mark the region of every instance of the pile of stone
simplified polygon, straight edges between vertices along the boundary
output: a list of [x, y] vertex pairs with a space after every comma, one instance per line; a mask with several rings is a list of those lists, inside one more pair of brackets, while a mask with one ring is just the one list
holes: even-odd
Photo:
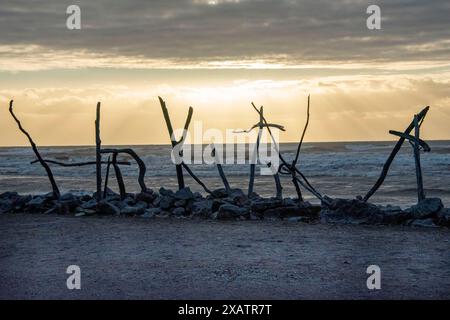
[[229, 191], [222, 189], [214, 190], [212, 194], [205, 197], [201, 194], [192, 192], [189, 187], [176, 191], [161, 188], [157, 193], [151, 190], [135, 194], [129, 194], [122, 200], [119, 195], [108, 189], [102, 200], [98, 202], [96, 194], [88, 194], [76, 195], [69, 193], [64, 194], [57, 200], [52, 193], [41, 195], [20, 195], [15, 192], [7, 192], [0, 195], [0, 213], [23, 213], [68, 214], [77, 216], [104, 215], [137, 216], [147, 218], [164, 218], [171, 217], [226, 220], [285, 220], [303, 222], [404, 225], [429, 227], [442, 226], [450, 227], [450, 209], [445, 209], [440, 198], [429, 198], [405, 210], [394, 206], [379, 206], [356, 199], [351, 200], [326, 198], [326, 204], [316, 205], [289, 198], [263, 198], [256, 194], [249, 197], [240, 189], [233, 189]]

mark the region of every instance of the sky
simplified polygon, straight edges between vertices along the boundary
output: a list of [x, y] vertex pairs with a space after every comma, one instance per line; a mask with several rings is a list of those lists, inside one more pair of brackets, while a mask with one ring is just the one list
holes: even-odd
[[[27, 140], [18, 130], [8, 111], [9, 100], [14, 99], [14, 110], [38, 145], [94, 145], [94, 122], [96, 101], [102, 102], [102, 140], [104, 144], [162, 144], [170, 142], [157, 96], [164, 97], [176, 127], [182, 127], [189, 107], [194, 107], [193, 121], [200, 121], [204, 129], [247, 129], [259, 120], [250, 103], [263, 106], [268, 120], [285, 126], [287, 131], [280, 134], [282, 143], [299, 140], [305, 120], [307, 96], [311, 94], [311, 121], [304, 141], [366, 141], [396, 139], [387, 132], [391, 129], [401, 131], [409, 124], [414, 114], [429, 104], [431, 109], [421, 130], [424, 139], [450, 139], [450, 2], [446, 0], [410, 0], [380, 1], [358, 0], [163, 0], [93, 0], [89, 1], [59, 0], [11, 0], [0, 5], [0, 146], [27, 145]], [[70, 30], [66, 27], [67, 7], [74, 4], [81, 8], [81, 30]], [[381, 8], [381, 30], [369, 30], [366, 25], [368, 6], [374, 4]]]

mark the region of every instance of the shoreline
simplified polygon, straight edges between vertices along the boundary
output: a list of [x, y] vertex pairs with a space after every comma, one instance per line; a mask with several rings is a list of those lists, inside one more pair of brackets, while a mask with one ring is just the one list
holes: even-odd
[[[294, 223], [286, 221], [226, 221], [178, 219], [136, 219], [123, 217], [99, 216], [82, 219], [66, 216], [53, 216], [38, 214], [2, 214], [0, 218], [0, 268], [0, 299], [450, 299], [448, 269], [450, 258], [447, 253], [450, 242], [449, 231], [445, 229], [412, 228], [400, 226], [366, 226]], [[81, 290], [67, 290], [66, 285], [66, 267], [73, 264], [81, 267]], [[379, 265], [382, 271], [381, 290], [368, 290], [366, 268], [373, 264]]]

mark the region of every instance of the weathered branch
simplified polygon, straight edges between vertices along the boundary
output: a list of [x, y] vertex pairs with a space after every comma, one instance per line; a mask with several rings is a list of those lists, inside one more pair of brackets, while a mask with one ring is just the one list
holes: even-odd
[[103, 149], [99, 152], [102, 154], [115, 153], [124, 153], [128, 154], [135, 160], [138, 165], [139, 169], [138, 182], [141, 188], [141, 192], [145, 192], [148, 190], [146, 186], [145, 181], [146, 166], [142, 159], [138, 156], [134, 150], [129, 148], [121, 149], [113, 149], [109, 148], [111, 149]]
[[400, 132], [392, 130], [390, 130], [389, 133], [396, 136], [403, 138], [413, 143], [413, 144], [417, 142], [419, 145], [419, 146], [423, 148], [424, 152], [430, 152], [431, 150], [430, 146], [424, 141], [422, 139], [418, 139], [418, 141], [414, 136]]
[[105, 181], [103, 197], [106, 198], [107, 194], [107, 189], [108, 184], [109, 174], [111, 163], [111, 158], [109, 157], [108, 156], [107, 165], [105, 179]]
[[228, 181], [224, 172], [220, 159], [217, 154], [216, 148], [215, 147], [213, 143], [212, 151], [212, 155], [215, 159], [216, 164], [218, 171], [227, 193], [230, 193], [231, 189]]
[[211, 192], [206, 186], [192, 171], [183, 161], [181, 164], [181, 165], [195, 181], [204, 189], [204, 191], [210, 194], [212, 194], [212, 190]]
[[[62, 167], [79, 167], [83, 166], [96, 165], [97, 162], [95, 161], [82, 162], [66, 163], [53, 160], [43, 159], [44, 162], [58, 165]], [[126, 161], [120, 161], [116, 163], [119, 165], [123, 165], [130, 166], [131, 164], [130, 162]], [[30, 162], [30, 164], [34, 164], [38, 162], [39, 162], [39, 160], [35, 160]], [[100, 163], [104, 164], [108, 164], [108, 162], [107, 161], [103, 161]]]
[[97, 196], [97, 201], [100, 201], [102, 198], [102, 183], [101, 162], [101, 148], [100, 127], [100, 111], [101, 105], [99, 101], [97, 104], [96, 110], [95, 131], [96, 153], [96, 174]]
[[296, 155], [293, 162], [293, 166], [297, 166], [296, 165], [298, 161], [302, 145], [309, 123], [310, 117], [310, 95], [308, 95], [307, 110], [307, 119], [302, 133], [301, 138], [299, 142], [297, 150]]
[[124, 200], [126, 196], [126, 191], [125, 186], [120, 168], [117, 161], [117, 157], [118, 153], [114, 152], [116, 153], [113, 153], [112, 163], [114, 168], [115, 174], [119, 189], [121, 200]]
[[[369, 198], [377, 191], [384, 181], [388, 173], [390, 167], [396, 155], [399, 151], [405, 140], [405, 137], [401, 137], [395, 145], [391, 153], [385, 163], [382, 170], [380, 176], [374, 185], [365, 196], [362, 201], [368, 201]], [[429, 106], [426, 106], [417, 116], [417, 120], [422, 123], [429, 109]], [[409, 135], [412, 130], [414, 129], [415, 125], [413, 120], [404, 132], [405, 135]]]
[[38, 160], [45, 170], [47, 174], [49, 180], [52, 187], [53, 193], [55, 197], [59, 199], [60, 197], [60, 192], [57, 185], [52, 172], [50, 168], [46, 162], [44, 161], [39, 152], [36, 145], [32, 139], [29, 133], [22, 127], [21, 123], [17, 117], [15, 115], [13, 109], [13, 100], [11, 100], [9, 106], [9, 111], [18, 126], [20, 131], [27, 137], [32, 148]]
[[420, 156], [419, 139], [420, 131], [418, 116], [416, 114], [414, 117], [415, 136], [414, 151], [415, 164], [416, 170], [417, 187], [418, 197], [418, 201], [419, 203], [425, 199], [425, 195], [423, 185], [422, 173], [421, 169]]

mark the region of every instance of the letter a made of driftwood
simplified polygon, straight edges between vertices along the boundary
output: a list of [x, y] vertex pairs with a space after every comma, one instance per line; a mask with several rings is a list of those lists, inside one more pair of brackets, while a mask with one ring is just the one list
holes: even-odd
[[58, 199], [60, 198], [60, 192], [57, 185], [52, 172], [49, 166], [48, 165], [41, 156], [36, 145], [28, 132], [22, 127], [21, 123], [14, 113], [13, 108], [13, 100], [11, 100], [9, 106], [9, 111], [18, 126], [20, 131], [27, 137], [32, 148], [38, 160], [46, 172], [52, 188], [54, 196]]
[[[420, 164], [420, 152], [419, 148], [422, 147], [425, 152], [430, 151], [430, 147], [423, 141], [419, 137], [419, 129], [424, 120], [426, 115], [429, 110], [429, 106], [426, 106], [421, 112], [414, 116], [414, 119], [403, 133], [391, 130], [390, 133], [399, 137], [399, 139], [384, 165], [380, 176], [374, 185], [365, 196], [362, 200], [366, 201], [377, 191], [384, 181], [388, 173], [390, 166], [405, 140], [407, 140], [413, 145], [416, 168], [416, 173], [418, 188], [418, 198], [419, 202], [426, 198], [425, 197], [423, 187], [422, 176]], [[415, 130], [415, 136], [409, 135], [414, 128]]]
[[[258, 127], [258, 134], [256, 144], [252, 154], [250, 166], [250, 172], [248, 192], [249, 197], [253, 194], [256, 165], [258, 157], [261, 137], [264, 128], [267, 127], [268, 129], [275, 128], [280, 130], [285, 131], [284, 127], [278, 124], [266, 123], [264, 121], [264, 111], [263, 106], [259, 109], [252, 103], [253, 107], [259, 116], [259, 122], [251, 127], [249, 130], [243, 132], [249, 132]], [[274, 175], [276, 190], [277, 198], [282, 198], [282, 187], [278, 172], [275, 172]], [[272, 167], [272, 163], [267, 163], [268, 167]]]

